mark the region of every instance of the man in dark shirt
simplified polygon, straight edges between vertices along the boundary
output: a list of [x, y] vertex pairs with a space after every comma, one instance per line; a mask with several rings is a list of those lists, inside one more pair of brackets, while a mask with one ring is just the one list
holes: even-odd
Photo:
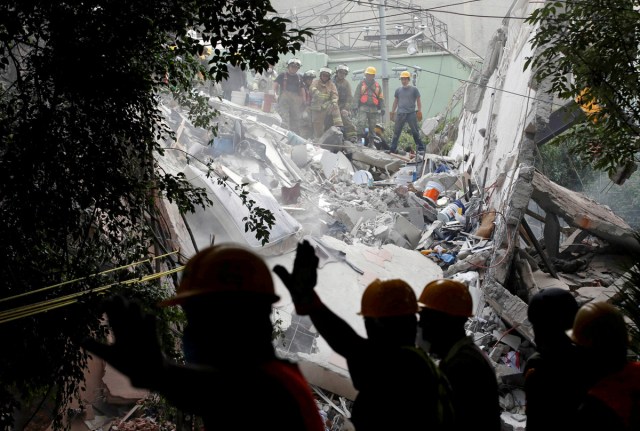
[[277, 103], [277, 110], [281, 117], [285, 127], [297, 134], [300, 134], [300, 121], [304, 106], [304, 95], [303, 78], [298, 72], [302, 64], [300, 60], [296, 58], [292, 58], [287, 61], [287, 70], [279, 74], [274, 81], [273, 87]]
[[421, 103], [420, 91], [415, 87], [410, 85], [410, 73], [406, 71], [402, 71], [400, 77], [402, 86], [395, 91], [393, 106], [390, 113], [390, 119], [395, 122], [394, 134], [392, 139], [390, 153], [397, 153], [397, 147], [399, 138], [405, 124], [409, 124], [410, 130], [415, 143], [417, 152], [424, 153], [425, 147], [420, 137], [420, 133], [417, 122], [422, 120]]

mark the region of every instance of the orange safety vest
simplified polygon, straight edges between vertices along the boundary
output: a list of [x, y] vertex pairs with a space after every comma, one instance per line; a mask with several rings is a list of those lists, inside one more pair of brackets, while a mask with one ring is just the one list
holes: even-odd
[[367, 104], [369, 100], [369, 97], [371, 97], [371, 100], [374, 106], [379, 106], [379, 96], [381, 91], [380, 86], [378, 82], [374, 82], [374, 87], [373, 91], [364, 79], [361, 85], [360, 94], [361, 92], [360, 103], [363, 104]]

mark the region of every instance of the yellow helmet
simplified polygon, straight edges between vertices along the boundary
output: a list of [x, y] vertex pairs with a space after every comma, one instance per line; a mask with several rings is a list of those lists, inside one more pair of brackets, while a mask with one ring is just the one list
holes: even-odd
[[411, 76], [410, 72], [406, 71], [402, 71], [400, 74], [400, 78], [411, 78]]
[[367, 74], [375, 75], [376, 74], [376, 70], [375, 68], [370, 66], [371, 67], [367, 67], [364, 73]]
[[181, 283], [176, 290], [176, 295], [160, 303], [159, 306], [168, 306], [181, 304], [195, 297], [223, 293], [250, 293], [256, 298], [262, 298], [273, 303], [279, 299], [275, 291], [270, 271], [263, 259], [251, 251], [234, 244], [220, 244], [203, 249], [194, 255], [185, 266]]
[[468, 288], [466, 285], [458, 281], [450, 279], [438, 279], [427, 284], [423, 290], [419, 298], [419, 303], [420, 307], [427, 308], [442, 312], [453, 316], [466, 317], [472, 316], [473, 312], [473, 307], [472, 298]]
[[419, 311], [415, 293], [411, 287], [405, 282], [399, 279], [395, 279], [383, 281], [377, 279], [368, 285], [363, 294], [361, 302], [361, 310], [359, 314], [365, 317], [371, 317], [376, 318], [408, 315], [415, 314]]

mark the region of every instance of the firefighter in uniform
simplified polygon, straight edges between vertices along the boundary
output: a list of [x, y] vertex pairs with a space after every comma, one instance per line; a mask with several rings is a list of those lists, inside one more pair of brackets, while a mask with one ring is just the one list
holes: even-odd
[[[356, 108], [359, 112], [358, 119], [358, 124], [363, 127], [367, 127], [369, 131], [373, 131], [377, 122], [379, 121], [380, 116], [384, 116], [385, 112], [384, 103], [384, 97], [382, 89], [379, 83], [375, 80], [376, 70], [374, 67], [368, 67], [364, 72], [365, 77], [356, 88], [354, 92], [354, 99], [356, 99]], [[370, 133], [367, 144], [372, 147], [372, 133]]]
[[356, 128], [351, 119], [351, 111], [353, 108], [353, 92], [350, 84], [346, 78], [349, 72], [349, 67], [345, 64], [341, 64], [336, 67], [334, 79], [334, 83], [337, 89], [339, 98], [338, 103], [344, 129], [345, 139], [355, 142], [357, 135]]
[[313, 81], [311, 85], [311, 111], [314, 133], [314, 138], [319, 138], [327, 129], [325, 125], [326, 116], [330, 116], [331, 124], [342, 129], [343, 124], [338, 105], [338, 93], [335, 85], [331, 80], [331, 69], [322, 66], [319, 71], [319, 78]]
[[309, 70], [303, 73], [303, 82], [304, 100], [303, 111], [301, 116], [300, 131], [302, 137], [309, 139], [313, 137], [313, 127], [311, 119], [311, 112], [310, 108], [312, 99], [311, 94], [311, 85], [316, 76], [315, 70]]
[[274, 81], [273, 88], [278, 106], [278, 112], [282, 118], [283, 124], [296, 134], [300, 133], [300, 119], [303, 109], [304, 92], [303, 87], [302, 77], [298, 72], [302, 64], [300, 60], [296, 58], [292, 58], [287, 61], [287, 70], [279, 74]]

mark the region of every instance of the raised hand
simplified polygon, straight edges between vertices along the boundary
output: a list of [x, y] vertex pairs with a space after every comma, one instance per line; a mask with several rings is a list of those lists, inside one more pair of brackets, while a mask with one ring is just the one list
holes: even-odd
[[319, 261], [314, 249], [309, 242], [305, 240], [298, 244], [297, 250], [292, 271], [290, 274], [287, 269], [280, 265], [276, 265], [273, 270], [279, 277], [289, 291], [295, 304], [310, 304], [314, 297], [313, 290], [317, 282], [317, 269]]

